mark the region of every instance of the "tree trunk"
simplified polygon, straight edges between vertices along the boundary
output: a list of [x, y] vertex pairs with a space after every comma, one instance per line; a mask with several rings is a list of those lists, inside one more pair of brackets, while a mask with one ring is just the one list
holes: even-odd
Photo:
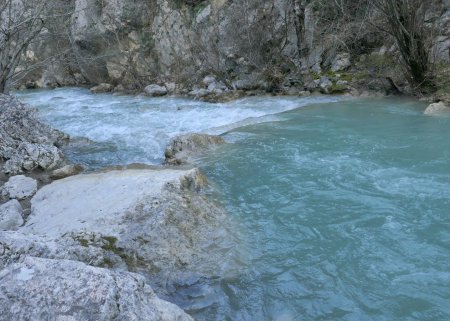
[[0, 94], [5, 93], [6, 87], [6, 81], [4, 79], [0, 79]]
[[306, 42], [305, 29], [305, 8], [301, 1], [302, 0], [292, 0], [293, 2], [294, 19], [295, 29], [297, 37], [297, 45], [298, 55], [300, 60], [308, 54], [308, 50]]

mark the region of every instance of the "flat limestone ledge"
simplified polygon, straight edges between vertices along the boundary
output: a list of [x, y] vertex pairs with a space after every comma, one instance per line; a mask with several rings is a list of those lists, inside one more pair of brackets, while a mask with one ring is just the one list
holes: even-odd
[[[31, 201], [31, 213], [25, 226], [20, 228], [18, 232], [27, 235], [41, 236], [57, 240], [62, 244], [65, 238], [74, 240], [84, 247], [96, 247], [101, 249], [106, 262], [105, 266], [120, 266], [121, 261], [126, 263], [127, 270], [142, 273], [161, 283], [161, 289], [189, 278], [199, 278], [220, 275], [223, 267], [227, 266], [227, 258], [232, 257], [235, 246], [227, 216], [222, 208], [218, 206], [203, 193], [202, 189], [206, 184], [206, 179], [198, 169], [160, 168], [162, 169], [131, 169], [78, 175], [52, 182], [39, 190]], [[90, 258], [90, 252], [83, 256]]]
[[157, 297], [150, 286], [146, 284], [144, 277], [131, 273], [114, 271], [88, 266], [83, 263], [69, 260], [58, 260], [27, 257], [21, 262], [12, 264], [0, 271], [0, 320], [30, 321], [57, 320], [86, 321], [90, 320], [107, 321], [133, 321], [137, 320], [148, 321], [176, 320], [181, 321], [194, 321], [191, 317], [178, 307]]
[[116, 235], [122, 232], [121, 223], [127, 220], [126, 215], [135, 208], [142, 200], [147, 199], [157, 200], [161, 197], [167, 187], [172, 186], [180, 191], [184, 188], [200, 188], [206, 182], [197, 169], [186, 170], [162, 169], [160, 170], [134, 170], [114, 171], [74, 176], [54, 182], [40, 189], [31, 201], [31, 214], [27, 223], [21, 232], [56, 237], [75, 232], [96, 232], [106, 235]]

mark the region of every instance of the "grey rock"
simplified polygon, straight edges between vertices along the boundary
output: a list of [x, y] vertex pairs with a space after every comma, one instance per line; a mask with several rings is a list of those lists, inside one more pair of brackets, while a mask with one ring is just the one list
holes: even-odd
[[0, 231], [17, 230], [24, 222], [22, 216], [22, 208], [20, 204], [17, 200], [10, 200], [10, 201], [0, 206]]
[[211, 93], [207, 89], [201, 88], [199, 89], [195, 89], [189, 92], [188, 95], [191, 96], [198, 98], [204, 97]]
[[331, 66], [331, 70], [335, 72], [340, 71], [346, 70], [347, 69], [351, 66], [350, 59], [350, 54], [346, 53], [339, 53], [334, 59]]
[[204, 76], [203, 83], [205, 87], [207, 87], [212, 84], [216, 82], [216, 78], [214, 76], [210, 75], [205, 77]]
[[204, 21], [210, 16], [211, 12], [211, 5], [209, 5], [207, 6], [197, 14], [196, 21], [198, 24], [203, 22]]
[[58, 169], [57, 169], [52, 172], [50, 177], [53, 179], [60, 179], [79, 174], [83, 171], [83, 167], [80, 165], [67, 165], [63, 167]]
[[177, 87], [176, 83], [172, 82], [167, 82], [169, 83], [165, 83], [164, 85], [168, 92], [169, 93], [174, 93], [176, 91]]
[[28, 107], [13, 96], [0, 94], [0, 159], [6, 162], [2, 171], [12, 174], [20, 173], [24, 171], [29, 171], [38, 168], [45, 169], [58, 166], [63, 160], [63, 156], [56, 146], [62, 145], [68, 140], [68, 136], [59, 131], [53, 129], [39, 121], [36, 110]]
[[158, 298], [142, 276], [126, 272], [119, 272], [88, 266], [82, 263], [68, 260], [52, 260], [39, 258], [27, 257], [21, 262], [10, 265], [0, 272], [0, 307], [2, 320], [30, 321], [55, 320], [86, 321], [90, 320], [107, 321], [160, 321], [165, 320], [192, 321], [193, 319], [176, 306]]
[[154, 84], [153, 84], [146, 87], [145, 86], [145, 90], [144, 90], [146, 95], [154, 97], [167, 95], [168, 91], [166, 87], [161, 86]]
[[13, 176], [9, 178], [8, 182], [5, 183], [0, 190], [2, 195], [8, 198], [13, 199], [21, 200], [29, 198], [35, 194], [37, 190], [37, 181], [32, 178], [21, 175], [16, 175], [18, 176]]
[[228, 89], [226, 85], [224, 83], [220, 82], [213, 82], [208, 85], [208, 91], [213, 92], [220, 92], [220, 93], [227, 90]]
[[31, 212], [26, 225], [19, 230], [21, 233], [46, 236], [55, 239], [70, 235], [86, 246], [97, 246], [98, 240], [103, 240], [107, 242], [99, 247], [119, 255], [127, 264], [129, 269], [150, 275], [165, 289], [168, 284], [174, 284], [188, 275], [199, 275], [203, 276], [220, 275], [221, 268], [226, 264], [223, 247], [230, 248], [229, 230], [224, 211], [203, 195], [202, 191], [207, 181], [197, 169], [154, 169], [115, 171], [75, 176], [56, 181], [40, 189], [31, 201]]
[[100, 93], [106, 93], [111, 92], [114, 90], [114, 86], [110, 84], [106, 83], [102, 83], [94, 87], [90, 88], [91, 93], [95, 94]]
[[165, 163], [171, 165], [179, 165], [188, 163], [190, 159], [200, 153], [210, 149], [219, 145], [225, 144], [225, 140], [221, 136], [217, 136], [204, 134], [186, 134], [188, 135], [183, 135], [173, 138], [167, 147], [165, 151]]
[[329, 78], [325, 77], [321, 77], [318, 83], [319, 87], [326, 93], [328, 93], [333, 84]]
[[108, 240], [101, 238], [96, 238], [96, 236], [91, 234], [69, 234], [63, 237], [53, 238], [44, 236], [29, 234], [24, 234], [18, 231], [5, 231], [0, 233], [0, 270], [10, 264], [20, 262], [24, 257], [29, 256], [52, 259], [63, 259], [80, 261], [93, 266], [113, 268], [127, 270], [127, 264], [120, 256], [109, 249], [109, 244]]
[[434, 103], [429, 105], [424, 112], [424, 114], [429, 115], [449, 114], [450, 114], [450, 107], [446, 104], [443, 102], [437, 102], [439, 103]]
[[61, 165], [64, 161], [62, 152], [55, 146], [39, 144], [35, 144], [27, 142], [23, 142], [18, 147], [15, 154], [5, 163], [3, 170], [6, 173], [13, 174], [20, 173], [24, 171], [31, 171], [36, 169], [51, 170]]

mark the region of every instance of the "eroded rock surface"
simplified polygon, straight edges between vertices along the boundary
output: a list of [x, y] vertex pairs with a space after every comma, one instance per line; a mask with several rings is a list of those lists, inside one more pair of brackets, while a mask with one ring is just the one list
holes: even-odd
[[188, 163], [191, 158], [200, 153], [206, 151], [219, 145], [225, 144], [225, 140], [221, 136], [217, 136], [204, 134], [189, 134], [176, 137], [171, 141], [165, 151], [165, 163], [171, 165], [179, 165]]
[[[92, 235], [91, 244], [81, 241], [80, 235], [76, 236], [68, 235], [62, 238], [54, 238], [43, 236], [22, 233], [18, 231], [5, 231], [0, 233], [0, 270], [11, 264], [21, 262], [25, 257], [29, 256], [52, 259], [59, 259], [79, 261], [93, 266], [104, 267], [126, 270], [127, 266], [122, 258], [108, 248], [109, 242], [101, 238], [94, 240]], [[84, 239], [88, 239], [90, 235], [83, 235]]]
[[[40, 189], [32, 200], [32, 210], [27, 224], [19, 230], [24, 234], [41, 235], [55, 239], [69, 236], [85, 246], [97, 246], [120, 256], [127, 265], [129, 270], [138, 271], [153, 276], [156, 282], [166, 285], [181, 280], [187, 275], [194, 275], [204, 276], [219, 273], [220, 266], [225, 260], [228, 239], [224, 211], [202, 194], [202, 187], [206, 185], [206, 180], [197, 169], [185, 170], [165, 169], [149, 170], [135, 170], [114, 171], [85, 175], [79, 175], [56, 181]], [[104, 242], [98, 246], [99, 239]]]
[[44, 170], [56, 168], [63, 162], [63, 156], [61, 152], [57, 147], [69, 138], [60, 131], [53, 129], [39, 121], [36, 110], [33, 109], [22, 103], [16, 98], [12, 96], [0, 94], [0, 162], [2, 159], [5, 163], [2, 170], [7, 173], [12, 174], [20, 173], [24, 171], [31, 171], [35, 169], [42, 169]]
[[52, 260], [39, 258], [27, 257], [23, 262], [12, 264], [0, 272], [0, 300], [1, 320], [31, 321], [56, 320], [86, 321], [90, 320], [107, 321], [161, 321], [165, 320], [192, 321], [193, 319], [176, 306], [158, 298], [142, 276], [126, 272], [119, 272], [88, 266], [83, 263], [69, 260]]
[[63, 167], [58, 169], [57, 169], [52, 172], [50, 177], [55, 180], [64, 178], [76, 175], [82, 172], [84, 168], [80, 165], [67, 165]]
[[37, 181], [32, 178], [21, 175], [17, 175], [9, 178], [8, 182], [5, 183], [0, 189], [0, 195], [7, 198], [21, 200], [31, 197], [36, 193], [38, 185], [37, 186]]
[[24, 222], [22, 216], [22, 208], [20, 204], [17, 200], [12, 200], [0, 206], [0, 231], [15, 230], [19, 228]]

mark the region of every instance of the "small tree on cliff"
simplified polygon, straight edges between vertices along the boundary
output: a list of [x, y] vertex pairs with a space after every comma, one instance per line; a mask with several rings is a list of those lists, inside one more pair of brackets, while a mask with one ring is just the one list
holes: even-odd
[[0, 0], [0, 93], [8, 91], [12, 82], [30, 71], [30, 67], [24, 67], [22, 64], [23, 60], [27, 58], [27, 53], [33, 44], [41, 41], [46, 29], [46, 25], [56, 17], [70, 14], [66, 10], [67, 8], [65, 0], [61, 1], [14, 0]]
[[373, 3], [383, 17], [383, 22], [384, 26], [377, 26], [382, 30], [389, 34], [394, 38], [399, 51], [408, 76], [409, 81], [415, 90], [432, 90], [434, 86], [434, 78], [431, 57], [432, 40], [434, 36], [433, 27], [427, 25], [425, 17], [426, 11], [430, 9], [432, 1], [416, 0], [375, 0]]

